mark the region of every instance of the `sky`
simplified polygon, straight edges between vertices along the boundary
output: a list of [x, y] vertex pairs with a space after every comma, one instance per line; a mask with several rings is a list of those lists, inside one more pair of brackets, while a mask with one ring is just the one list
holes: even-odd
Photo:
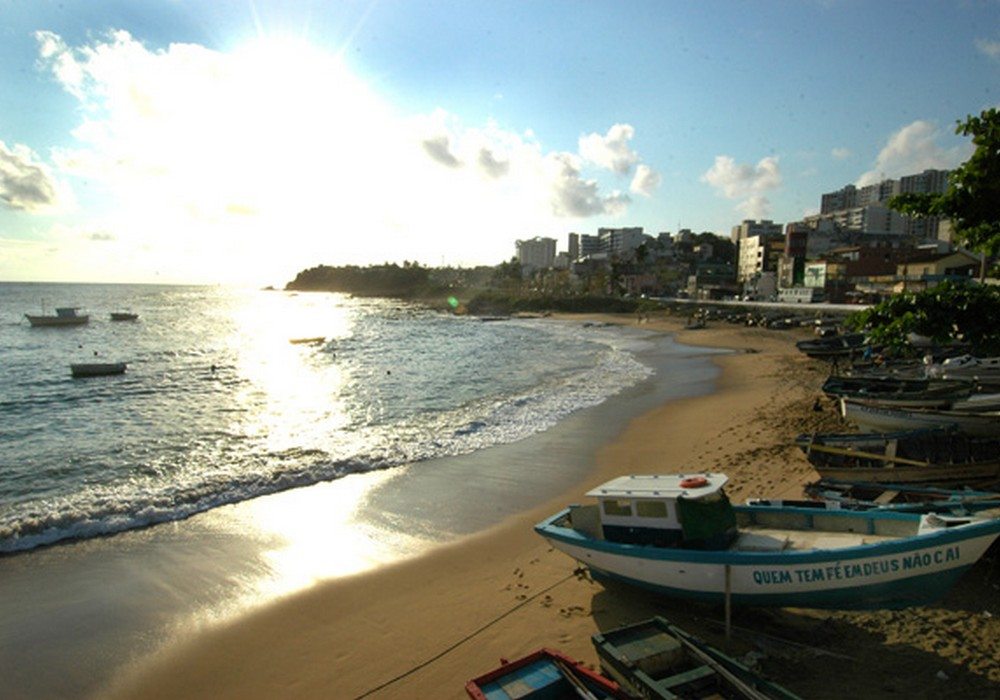
[[744, 218], [791, 222], [818, 211], [822, 193], [962, 163], [973, 151], [967, 138], [954, 134], [956, 122], [1000, 103], [1000, 0], [858, 0], [652, 1], [286, 0], [0, 0], [0, 280], [282, 285], [310, 266], [415, 261], [425, 265], [495, 265], [515, 255], [515, 240], [547, 236], [565, 251], [568, 232], [595, 234], [600, 227], [640, 226], [652, 235], [684, 228], [727, 235]]

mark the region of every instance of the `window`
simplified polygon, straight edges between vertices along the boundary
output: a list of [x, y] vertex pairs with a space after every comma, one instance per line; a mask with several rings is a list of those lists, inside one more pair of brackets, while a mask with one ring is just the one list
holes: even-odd
[[602, 501], [603, 509], [605, 515], [614, 516], [632, 516], [631, 502], [627, 500], [613, 500], [609, 499]]
[[639, 517], [658, 518], [667, 518], [667, 507], [665, 502], [661, 501], [638, 501], [636, 505], [636, 512]]

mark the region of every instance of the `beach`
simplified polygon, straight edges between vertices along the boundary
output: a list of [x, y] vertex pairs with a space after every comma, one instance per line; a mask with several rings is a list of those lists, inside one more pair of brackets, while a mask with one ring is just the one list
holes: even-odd
[[658, 614], [740, 657], [753, 650], [762, 672], [803, 697], [997, 697], [1000, 692], [1000, 575], [995, 546], [940, 604], [899, 611], [855, 613], [784, 609], [735, 609], [733, 638], [725, 640], [720, 608], [667, 599], [623, 586], [597, 584], [534, 533], [531, 526], [604, 481], [619, 474], [706, 470], [726, 472], [731, 480], [727, 491], [734, 503], [751, 496], [794, 497], [817, 476], [792, 443], [796, 434], [840, 425], [831, 404], [812, 410], [827, 367], [796, 352], [794, 344], [806, 331], [775, 331], [731, 325], [685, 330], [682, 317], [594, 316], [590, 320], [643, 326], [648, 330], [673, 332], [682, 344], [732, 350], [712, 357], [721, 370], [711, 394], [669, 401], [633, 418], [611, 440], [595, 447], [593, 466], [585, 480], [551, 486], [553, 495], [539, 506], [513, 513], [489, 529], [429, 548], [421, 555], [317, 584], [264, 607], [185, 636], [119, 675], [99, 696], [119, 698], [463, 698], [465, 681], [497, 666], [501, 657], [514, 659], [542, 646], [555, 648], [596, 668], [591, 634]]

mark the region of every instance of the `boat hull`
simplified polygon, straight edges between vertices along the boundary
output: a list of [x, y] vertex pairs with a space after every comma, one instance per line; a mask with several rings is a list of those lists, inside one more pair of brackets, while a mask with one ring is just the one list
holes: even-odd
[[941, 411], [911, 411], [891, 408], [841, 399], [841, 415], [864, 428], [876, 432], [885, 432], [939, 428], [952, 428], [969, 435], [980, 436], [1000, 436], [1000, 416], [996, 413]]
[[[727, 580], [731, 603], [738, 605], [850, 609], [893, 609], [928, 603], [941, 598], [957, 579], [982, 556], [1000, 532], [1000, 520], [992, 520], [940, 530], [928, 534], [853, 547], [775, 552], [722, 550], [708, 551], [623, 544], [590, 537], [569, 527], [556, 524], [568, 516], [568, 509], [536, 526], [536, 530], [556, 548], [588, 567], [595, 578], [617, 580], [674, 597], [721, 603], [726, 600]], [[920, 517], [891, 513], [877, 516], [881, 518]], [[851, 512], [863, 522], [870, 517]], [[804, 517], [811, 517], [807, 509], [800, 509]], [[764, 512], [767, 508], [751, 507]], [[746, 512], [747, 506], [736, 510]]]
[[127, 367], [126, 363], [86, 363], [84, 364], [71, 364], [71, 373], [74, 378], [80, 378], [116, 375], [125, 373]]
[[89, 316], [85, 315], [75, 316], [39, 316], [24, 314], [32, 327], [69, 327], [85, 325], [89, 322]]

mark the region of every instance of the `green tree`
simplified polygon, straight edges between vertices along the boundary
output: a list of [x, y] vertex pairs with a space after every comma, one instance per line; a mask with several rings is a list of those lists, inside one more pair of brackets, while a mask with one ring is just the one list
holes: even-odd
[[1000, 356], [1000, 325], [995, 322], [1000, 316], [1000, 290], [997, 286], [968, 283], [943, 282], [935, 287], [918, 293], [909, 292], [895, 295], [876, 305], [847, 317], [845, 324], [852, 329], [868, 331], [871, 344], [888, 346], [899, 354], [914, 354], [908, 339], [910, 332], [931, 338], [940, 345], [955, 340], [970, 344], [972, 353], [982, 356]]
[[978, 117], [969, 115], [965, 121], [957, 123], [956, 134], [971, 136], [975, 149], [971, 157], [951, 173], [947, 191], [939, 194], [920, 194], [910, 193], [898, 195], [889, 200], [889, 206], [902, 213], [918, 216], [940, 216], [951, 220], [959, 241], [971, 249], [984, 253], [992, 260], [1000, 253], [1000, 111], [992, 108], [982, 112]]

